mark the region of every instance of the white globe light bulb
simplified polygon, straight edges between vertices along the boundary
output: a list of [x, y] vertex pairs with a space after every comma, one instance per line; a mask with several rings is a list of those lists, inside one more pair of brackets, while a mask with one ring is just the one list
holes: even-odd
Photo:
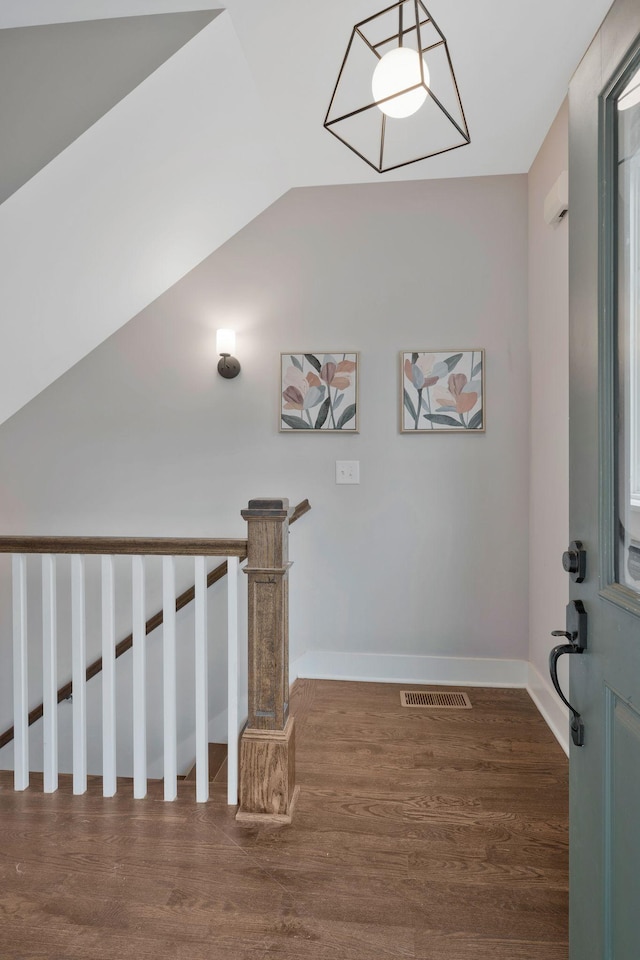
[[[420, 70], [420, 58], [418, 52], [408, 47], [398, 47], [385, 54], [378, 63], [372, 76], [372, 92], [380, 110], [387, 116], [395, 118], [405, 118], [415, 113], [423, 104], [427, 96], [427, 90], [422, 86], [403, 94], [400, 92], [422, 82]], [[422, 64], [425, 84], [429, 85], [429, 73], [424, 58]], [[388, 97], [393, 97], [382, 103], [378, 102]]]

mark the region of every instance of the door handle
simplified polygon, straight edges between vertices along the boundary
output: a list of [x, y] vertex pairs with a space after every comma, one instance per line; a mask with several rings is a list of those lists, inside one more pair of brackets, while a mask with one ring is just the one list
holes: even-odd
[[565, 637], [569, 642], [565, 644], [559, 644], [551, 650], [549, 658], [549, 671], [554, 688], [563, 702], [568, 708], [571, 714], [570, 730], [573, 742], [576, 746], [584, 746], [584, 724], [580, 714], [569, 702], [561, 689], [557, 674], [557, 664], [560, 657], [564, 654], [581, 654], [586, 650], [587, 642], [587, 614], [582, 602], [578, 600], [569, 602], [566, 609], [566, 630], [551, 631], [553, 637]]
[[[573, 707], [564, 695], [560, 686], [557, 674], [557, 661], [561, 655], [566, 654], [582, 653], [583, 650], [576, 648], [572, 643], [556, 645], [550, 653], [549, 664], [550, 675], [554, 686], [559, 696], [571, 713], [572, 717], [570, 727], [572, 739], [575, 745], [580, 746], [584, 745], [584, 725], [581, 716]], [[553, 631], [551, 636], [570, 636], [566, 631]]]

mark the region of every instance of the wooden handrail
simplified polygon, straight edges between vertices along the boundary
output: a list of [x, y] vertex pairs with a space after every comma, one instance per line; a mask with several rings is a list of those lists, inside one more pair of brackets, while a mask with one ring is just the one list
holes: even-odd
[[121, 555], [202, 556], [229, 556], [246, 557], [247, 539], [206, 539], [91, 537], [6, 536], [0, 538], [0, 553], [37, 554]]
[[303, 515], [311, 510], [311, 506], [308, 499], [305, 499], [297, 504], [294, 509], [289, 519], [289, 526], [298, 520]]
[[[23, 549], [22, 544], [25, 540], [40, 543], [64, 541], [78, 545], [85, 540], [90, 544], [117, 543], [210, 544], [244, 544], [244, 552], [229, 551], [226, 556], [237, 556], [242, 560], [247, 558], [246, 540], [192, 540], [184, 541], [159, 538], [152, 540], [130, 540], [126, 538], [37, 538], [5, 537], [0, 539], [0, 552], [43, 553], [82, 553], [82, 550], [40, 549]], [[170, 551], [126, 550], [121, 551], [99, 550], [88, 550], [89, 553], [106, 554], [122, 552], [127, 555], [151, 553], [155, 552], [166, 555], [217, 555], [214, 553], [200, 553], [196, 550], [178, 551], [174, 553]], [[228, 573], [226, 560], [213, 569], [207, 576], [207, 588], [221, 579]], [[176, 598], [176, 613], [191, 602], [195, 596], [195, 586], [191, 586]], [[311, 509], [310, 502], [306, 499], [296, 505], [292, 513], [289, 523], [293, 523]], [[145, 630], [147, 635], [163, 624], [163, 609], [146, 621]], [[116, 645], [115, 652], [116, 659], [132, 648], [134, 635], [130, 634]], [[86, 682], [102, 671], [102, 657], [89, 664], [86, 670]], [[68, 699], [72, 693], [72, 682], [70, 681], [57, 691], [57, 703]], [[14, 727], [11, 726], [0, 735], [0, 750], [14, 739]], [[28, 714], [29, 727], [43, 716], [43, 704], [41, 703]], [[21, 545], [11, 550], [4, 550], [3, 544], [14, 541]]]

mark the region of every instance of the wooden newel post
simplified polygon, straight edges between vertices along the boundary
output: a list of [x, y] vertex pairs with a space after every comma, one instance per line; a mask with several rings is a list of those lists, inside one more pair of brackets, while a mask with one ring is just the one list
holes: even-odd
[[294, 720], [289, 715], [288, 590], [288, 531], [290, 511], [288, 499], [252, 499], [241, 515], [248, 521], [248, 561], [244, 571], [248, 576], [248, 626], [249, 666], [248, 720], [240, 742], [240, 800], [237, 819], [264, 819], [290, 822], [295, 798], [295, 763]]

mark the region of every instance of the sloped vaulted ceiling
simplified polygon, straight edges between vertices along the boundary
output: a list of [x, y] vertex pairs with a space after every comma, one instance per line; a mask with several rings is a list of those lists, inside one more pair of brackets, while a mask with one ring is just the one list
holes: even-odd
[[572, 73], [611, 3], [603, 0], [426, 0], [427, 7], [447, 36], [471, 134], [471, 145], [380, 176], [323, 129], [322, 122], [353, 24], [384, 7], [380, 0], [227, 0], [221, 12], [217, 0], [0, 0], [0, 201], [0, 278], [0, 424], [290, 189], [305, 185], [526, 173], [562, 101]]
[[0, 203], [26, 182], [215, 18], [220, 11], [207, 10], [21, 27], [0, 31]]

